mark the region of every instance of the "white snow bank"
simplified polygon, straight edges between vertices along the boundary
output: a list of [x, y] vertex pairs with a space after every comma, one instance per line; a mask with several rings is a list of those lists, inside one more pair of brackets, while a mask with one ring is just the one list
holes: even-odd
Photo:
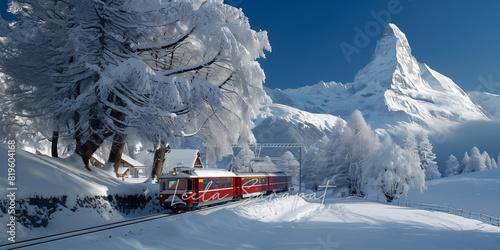
[[60, 241], [43, 247], [46, 249], [63, 249], [69, 247], [73, 249], [338, 249], [494, 249], [500, 244], [500, 228], [477, 221], [439, 212], [433, 212], [411, 208], [399, 207], [357, 200], [329, 199], [323, 210], [318, 203], [309, 202], [299, 197], [290, 197], [271, 200], [259, 200], [212, 210], [194, 213], [190, 213], [142, 224], [94, 234], [68, 241]]
[[[82, 228], [123, 220], [128, 217], [132, 217], [151, 213], [155, 211], [154, 202], [145, 208], [124, 210], [130, 212], [126, 214], [111, 207], [112, 201], [106, 199], [109, 194], [116, 203], [116, 195], [123, 197], [131, 197], [128, 195], [139, 195], [150, 196], [154, 199], [157, 195], [158, 189], [157, 184], [137, 183], [128, 183], [116, 178], [110, 166], [99, 168], [91, 167], [92, 171], [87, 171], [79, 156], [74, 156], [64, 159], [32, 154], [21, 150], [15, 150], [15, 186], [10, 186], [7, 177], [7, 168], [2, 168], [3, 172], [0, 179], [0, 196], [6, 201], [8, 192], [15, 192], [16, 208], [16, 215], [18, 219], [17, 232], [17, 240], [26, 239]], [[41, 223], [41, 219], [50, 219], [46, 226], [30, 228], [24, 227], [19, 221], [29, 216], [39, 216], [40, 220], [35, 223]], [[7, 149], [5, 145], [0, 145], [0, 162], [6, 165], [8, 161]], [[33, 198], [44, 198], [47, 207], [40, 207], [32, 202]], [[52, 204], [51, 197], [64, 203], [60, 204]], [[92, 199], [96, 196], [103, 196], [104, 199]], [[18, 189], [8, 191], [9, 187]], [[57, 208], [48, 208], [52, 205]], [[50, 209], [55, 209], [51, 214]]]
[[267, 198], [263, 199], [257, 199], [246, 201], [243, 205], [233, 209], [235, 213], [245, 218], [265, 222], [288, 221], [299, 221], [307, 217], [319, 209], [321, 205], [319, 204], [312, 204], [307, 202], [302, 198], [298, 196], [290, 196], [287, 195], [274, 199]]
[[[100, 196], [114, 194], [144, 194], [152, 187], [145, 184], [131, 184], [111, 176], [110, 167], [100, 169], [100, 168], [91, 167], [92, 171], [87, 171], [84, 167], [83, 162], [79, 156], [75, 155], [65, 159], [33, 154], [18, 149], [15, 153], [16, 164], [15, 169], [15, 187], [17, 188], [16, 199], [39, 196], [44, 197], [57, 197], [65, 195], [71, 197]], [[0, 162], [7, 164], [8, 159], [7, 148], [5, 145], [0, 145]], [[5, 167], [5, 171], [0, 179], [0, 186], [4, 187], [8, 187], [7, 171]], [[1, 197], [6, 197], [7, 192], [7, 188], [1, 188], [0, 193]]]
[[456, 176], [442, 178], [426, 182], [427, 189], [422, 193], [413, 190], [409, 192], [408, 196], [400, 200], [404, 202], [409, 201], [415, 203], [423, 202], [428, 204], [445, 205], [456, 208], [479, 213], [480, 212], [494, 216], [500, 215], [500, 168], [490, 170], [486, 171], [469, 173]]

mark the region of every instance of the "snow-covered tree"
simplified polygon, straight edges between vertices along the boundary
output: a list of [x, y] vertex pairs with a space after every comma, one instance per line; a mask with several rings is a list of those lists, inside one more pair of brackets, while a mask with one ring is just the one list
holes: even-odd
[[492, 169], [499, 167], [498, 166], [498, 165], [494, 158], [492, 156], [491, 161], [492, 165]]
[[426, 176], [426, 180], [429, 180], [436, 179], [440, 178], [441, 174], [438, 169], [438, 167], [435, 161], [434, 160], [436, 157], [432, 150], [433, 148], [427, 136], [428, 135], [423, 135], [418, 145], [418, 150], [420, 158], [420, 163], [422, 168], [425, 169]]
[[[345, 129], [345, 130], [340, 133], [339, 138], [335, 143], [335, 148], [333, 159], [331, 163], [332, 169], [332, 174], [344, 178], [351, 194], [362, 195], [363, 193], [362, 186], [363, 184], [362, 179], [364, 162], [371, 152], [378, 147], [379, 139], [374, 134], [372, 130], [363, 117], [362, 113], [358, 109], [351, 114]], [[337, 186], [342, 183], [336, 182]]]
[[452, 154], [452, 156], [451, 154], [446, 162], [447, 167], [446, 169], [445, 176], [449, 176], [458, 175], [459, 173], [459, 165], [460, 165], [457, 158]]
[[250, 165], [251, 172], [278, 172], [278, 169], [277, 169], [275, 164], [274, 164], [269, 156], [265, 156], [263, 160], [256, 161], [252, 161]]
[[404, 149], [411, 151], [415, 151], [418, 155], [418, 144], [416, 139], [413, 133], [408, 130], [403, 134], [403, 135], [400, 142], [400, 146], [403, 150]]
[[365, 168], [363, 174], [363, 179], [366, 185], [380, 187], [389, 202], [401, 195], [406, 195], [411, 187], [415, 187], [421, 190], [425, 187], [425, 172], [420, 166], [418, 155], [410, 150], [405, 150], [392, 142], [390, 136], [386, 136], [385, 140], [376, 151], [370, 154], [365, 162]]
[[354, 111], [345, 127], [335, 131], [315, 145], [315, 152], [306, 154], [305, 161], [304, 159], [306, 187], [313, 188], [329, 180], [338, 187], [348, 189], [351, 195], [363, 195], [367, 185], [381, 188], [387, 199], [391, 200], [407, 193], [409, 189], [413, 187], [420, 189], [425, 187], [425, 171], [421, 166], [417, 143], [412, 133], [406, 133], [401, 140], [402, 146], [393, 143], [390, 136], [386, 136], [382, 143], [365, 121], [360, 111]]
[[304, 153], [303, 152], [304, 157], [303, 161], [302, 176], [306, 188], [316, 190], [322, 183], [324, 179], [331, 177], [327, 174], [329, 169], [328, 162], [327, 157], [331, 160], [332, 156], [331, 157], [332, 151], [328, 151], [327, 148], [330, 142], [329, 138], [325, 136], [324, 138], [320, 140], [315, 144], [306, 149]]
[[251, 170], [250, 166], [252, 162], [253, 161], [254, 161], [256, 157], [254, 152], [248, 147], [243, 147], [240, 151], [234, 158], [230, 166], [230, 171], [237, 172], [250, 172]]
[[497, 162], [497, 166], [500, 166], [500, 153], [499, 153]]
[[464, 173], [465, 169], [466, 169], [468, 164], [469, 164], [470, 157], [467, 151], [464, 154], [464, 156], [461, 161], [459, 167], [458, 172], [457, 170], [458, 174], [460, 174]]
[[[222, 0], [192, 1], [185, 0], [175, 1], [138, 0], [92, 1], [13, 0], [10, 9], [22, 20], [11, 25], [2, 24], [1, 54], [0, 66], [6, 75], [6, 100], [2, 106], [32, 120], [30, 129], [53, 138], [64, 136], [73, 138], [77, 154], [81, 155], [86, 165], [90, 156], [108, 138], [113, 138], [112, 155], [120, 150], [127, 134], [136, 133], [149, 141], [159, 150], [165, 149], [167, 143], [173, 143], [185, 136], [198, 135], [214, 146], [208, 148], [219, 151], [213, 154], [221, 155], [231, 151], [230, 145], [254, 140], [251, 130], [253, 126], [251, 119], [255, 117], [261, 104], [267, 101], [262, 85], [264, 74], [256, 59], [264, 56], [264, 50], [270, 50], [266, 32], [254, 32], [241, 10], [224, 4]], [[44, 121], [49, 125], [40, 126], [36, 119]]]
[[485, 170], [489, 170], [493, 168], [492, 162], [490, 157], [488, 153], [486, 151], [482, 151], [484, 152], [480, 155], [482, 156], [485, 167]]
[[290, 151], [286, 151], [281, 157], [281, 158], [278, 162], [278, 169], [282, 171], [286, 171], [286, 172], [291, 174], [294, 180], [298, 180], [299, 176], [300, 168], [299, 170], [300, 164], [300, 163]]
[[468, 173], [473, 172], [482, 171], [486, 170], [486, 167], [484, 159], [480, 152], [478, 148], [474, 146], [471, 151], [470, 159], [469, 159], [465, 168], [463, 172], [461, 173]]

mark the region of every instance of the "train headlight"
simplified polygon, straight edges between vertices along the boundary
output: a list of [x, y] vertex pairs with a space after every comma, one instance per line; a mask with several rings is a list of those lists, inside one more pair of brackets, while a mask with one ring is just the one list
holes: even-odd
[[172, 176], [176, 176], [177, 175], [176, 171], [173, 171], [172, 174]]

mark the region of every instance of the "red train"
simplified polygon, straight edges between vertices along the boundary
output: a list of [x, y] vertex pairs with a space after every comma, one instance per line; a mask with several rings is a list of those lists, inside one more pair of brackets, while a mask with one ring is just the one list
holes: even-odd
[[161, 175], [159, 179], [160, 191], [160, 203], [165, 209], [182, 210], [191, 210], [198, 207], [216, 204], [238, 199], [276, 192], [287, 191], [291, 186], [291, 176], [281, 172], [271, 173], [236, 173], [223, 170], [214, 169], [192, 168], [175, 168], [174, 171]]

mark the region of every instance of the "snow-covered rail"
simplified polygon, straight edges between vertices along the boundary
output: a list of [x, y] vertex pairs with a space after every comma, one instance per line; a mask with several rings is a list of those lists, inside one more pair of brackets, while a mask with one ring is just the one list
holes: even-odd
[[16, 242], [7, 244], [1, 244], [0, 248], [13, 249], [18, 249], [42, 244], [56, 241], [89, 234], [112, 229], [131, 225], [145, 222], [159, 219], [172, 216], [177, 214], [165, 213], [160, 213], [162, 214], [157, 214], [135, 218], [127, 220], [96, 226], [65, 232], [52, 235], [45, 236]]
[[433, 211], [438, 211], [460, 216], [466, 218], [476, 219], [489, 224], [500, 227], [500, 216], [494, 216], [480, 212], [478, 213], [471, 210], [465, 210], [462, 208], [456, 208], [445, 205], [428, 204], [421, 202], [420, 203], [402, 202], [394, 200], [394, 201], [390, 203], [379, 197], [375, 198], [367, 197], [363, 198], [366, 200], [373, 201], [389, 205], [393, 205], [409, 207], [418, 207], [422, 209]]
[[[52, 242], [81, 236], [108, 230], [122, 227], [146, 222], [173, 216], [179, 215], [179, 213], [171, 212], [166, 212], [157, 214], [139, 217], [122, 221], [96, 226], [85, 228], [75, 230], [56, 234], [39, 237], [7, 244], [0, 244], [0, 249], [19, 249], [27, 247], [39, 245]], [[232, 201], [225, 204], [222, 204], [211, 206], [202, 207], [196, 210], [190, 211], [184, 213], [194, 213], [203, 211], [208, 210], [218, 209], [245, 201], [244, 199], [239, 201]]]

